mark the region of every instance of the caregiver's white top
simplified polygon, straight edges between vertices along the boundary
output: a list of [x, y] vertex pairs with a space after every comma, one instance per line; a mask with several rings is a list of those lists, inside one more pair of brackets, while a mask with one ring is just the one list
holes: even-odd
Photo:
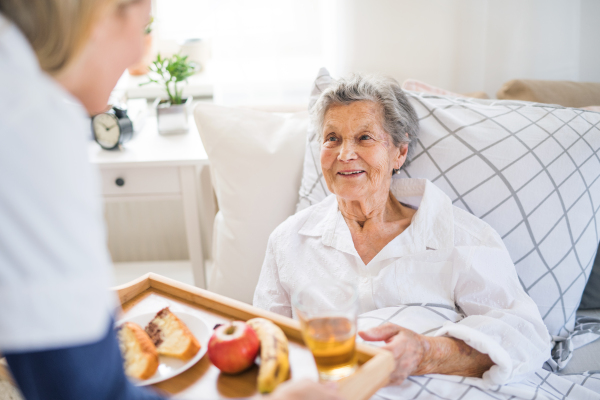
[[0, 323], [0, 352], [13, 352], [69, 346], [97, 341], [106, 335], [114, 302], [107, 289], [111, 283], [110, 258], [107, 249], [98, 177], [87, 158], [87, 139], [90, 133], [90, 123], [81, 104], [41, 70], [29, 44], [17, 28], [0, 15], [0, 294], [1, 316]]
[[338, 208], [337, 198], [333, 195], [287, 219], [270, 236], [266, 255], [254, 298], [254, 305], [291, 317], [291, 293], [309, 282], [344, 281], [352, 283], [358, 287], [360, 312], [364, 313], [377, 309], [409, 304], [433, 303], [454, 308], [458, 306], [467, 317], [456, 323], [449, 321], [431, 335], [447, 335], [464, 340], [472, 347], [489, 355], [496, 364], [483, 377], [491, 383], [500, 384], [516, 379], [540, 367], [550, 357], [551, 339], [535, 304], [521, 287], [512, 261], [499, 235], [486, 223], [465, 211], [453, 206], [448, 196], [430, 182], [423, 179], [392, 179], [391, 192], [403, 203], [418, 208], [409, 227], [385, 246], [368, 265], [364, 264], [355, 249], [349, 229]]

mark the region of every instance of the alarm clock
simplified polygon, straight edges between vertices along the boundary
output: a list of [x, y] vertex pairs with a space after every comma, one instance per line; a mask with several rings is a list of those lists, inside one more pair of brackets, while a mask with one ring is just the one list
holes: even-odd
[[131, 139], [134, 131], [132, 121], [128, 116], [126, 110], [118, 107], [112, 107], [109, 111], [96, 115], [92, 119], [92, 129], [95, 141], [104, 149], [109, 150], [113, 150], [118, 149], [120, 145]]

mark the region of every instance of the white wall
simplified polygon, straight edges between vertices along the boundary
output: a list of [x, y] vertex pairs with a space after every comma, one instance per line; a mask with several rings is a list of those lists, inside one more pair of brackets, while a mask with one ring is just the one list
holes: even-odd
[[212, 65], [216, 102], [226, 104], [291, 104], [306, 103], [311, 82], [320, 67], [325, 66], [337, 77], [355, 71], [386, 73], [402, 81], [411, 77], [457, 92], [485, 91], [493, 97], [504, 81], [519, 78], [589, 81], [600, 82], [600, 0], [154, 0], [156, 16], [155, 33], [162, 38], [159, 43], [170, 43], [171, 52], [177, 48], [177, 40], [193, 37], [208, 38], [212, 46]]
[[580, 64], [579, 77], [581, 81], [600, 81], [600, 1], [596, 0], [581, 0], [581, 16], [579, 56], [580, 58]]
[[337, 28], [332, 30], [337, 37], [328, 39], [335, 54], [330, 56], [336, 76], [354, 71], [384, 73], [393, 76], [401, 82], [406, 79], [413, 78], [456, 92], [484, 91], [493, 97], [503, 82], [517, 78], [586, 81], [600, 81], [600, 1], [593, 0], [338, 0], [333, 0], [338, 18], [334, 18]]

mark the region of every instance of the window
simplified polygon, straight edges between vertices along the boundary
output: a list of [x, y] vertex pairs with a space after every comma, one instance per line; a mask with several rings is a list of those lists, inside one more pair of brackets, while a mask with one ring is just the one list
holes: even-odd
[[177, 44], [187, 39], [200, 38], [209, 43], [212, 55], [208, 70], [214, 82], [216, 102], [230, 104], [252, 104], [256, 103], [271, 104], [306, 104], [311, 85], [320, 67], [324, 66], [327, 47], [330, 41], [326, 40], [327, 22], [330, 2], [321, 0], [154, 0], [154, 12], [156, 23], [155, 32], [159, 40], [159, 49], [177, 49]]

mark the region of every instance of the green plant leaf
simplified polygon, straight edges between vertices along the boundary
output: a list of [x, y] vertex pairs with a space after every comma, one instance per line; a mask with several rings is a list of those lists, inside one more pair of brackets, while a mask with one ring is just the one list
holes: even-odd
[[165, 87], [167, 93], [172, 104], [182, 104], [183, 82], [187, 83], [187, 79], [199, 70], [199, 65], [192, 61], [188, 61], [188, 56], [183, 56], [179, 54], [175, 54], [170, 57], [162, 57], [159, 52], [156, 58], [149, 67], [150, 71], [155, 77], [149, 77], [149, 81], [141, 84], [139, 86], [155, 82], [161, 84]]

